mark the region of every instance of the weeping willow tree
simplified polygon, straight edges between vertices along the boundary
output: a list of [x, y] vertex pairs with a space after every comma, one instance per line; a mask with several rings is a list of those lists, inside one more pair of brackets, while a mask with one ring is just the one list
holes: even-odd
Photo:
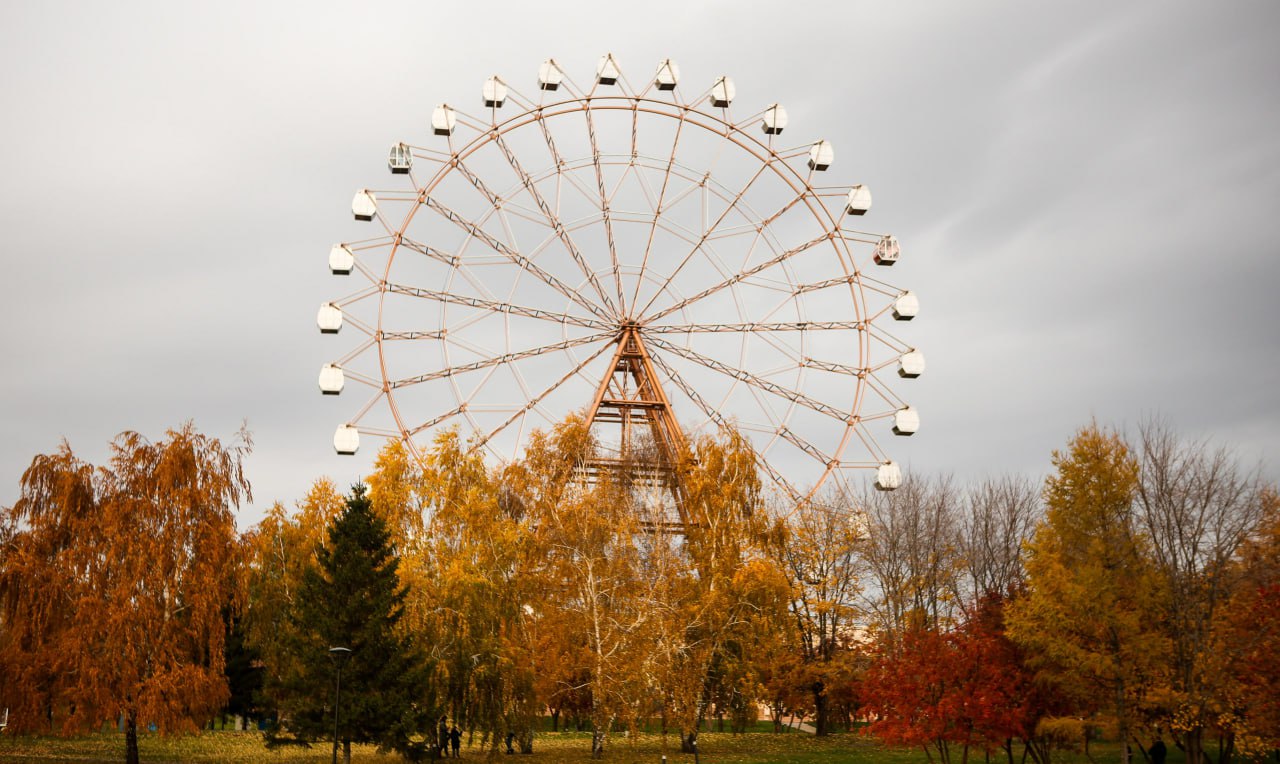
[[10, 729], [16, 732], [56, 731], [67, 734], [122, 723], [125, 734], [126, 762], [138, 762], [137, 726], [154, 723], [162, 732], [195, 730], [224, 704], [229, 694], [224, 673], [225, 611], [239, 609], [241, 548], [238, 544], [234, 511], [251, 493], [240, 464], [251, 448], [248, 433], [242, 431], [231, 446], [197, 432], [189, 422], [155, 443], [134, 432], [123, 433], [114, 440], [108, 465], [96, 467], [78, 458], [65, 442], [55, 453], [37, 456], [22, 477], [20, 498], [0, 513], [0, 525], [10, 529], [0, 554], [0, 675], [5, 676], [0, 704], [11, 708]]

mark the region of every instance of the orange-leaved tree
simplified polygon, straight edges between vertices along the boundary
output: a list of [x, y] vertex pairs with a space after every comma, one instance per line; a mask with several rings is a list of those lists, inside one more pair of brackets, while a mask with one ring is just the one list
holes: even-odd
[[1171, 646], [1166, 686], [1153, 697], [1156, 719], [1170, 731], [1189, 764], [1203, 764], [1211, 760], [1204, 745], [1217, 728], [1225, 739], [1216, 764], [1229, 764], [1232, 748], [1230, 741], [1233, 730], [1249, 728], [1229, 721], [1235, 715], [1239, 694], [1233, 670], [1247, 650], [1229, 640], [1231, 614], [1227, 612], [1233, 590], [1239, 585], [1240, 567], [1232, 563], [1240, 550], [1257, 531], [1264, 515], [1266, 488], [1258, 472], [1241, 469], [1228, 449], [1181, 438], [1161, 420], [1151, 420], [1140, 425], [1135, 449], [1141, 467], [1137, 492], [1138, 517], [1150, 544], [1154, 566], [1165, 595], [1160, 619]]
[[138, 762], [137, 725], [154, 723], [162, 732], [192, 730], [215, 713], [229, 696], [224, 669], [225, 609], [240, 605], [239, 561], [234, 509], [251, 494], [241, 464], [251, 445], [245, 430], [230, 447], [199, 433], [188, 423], [153, 443], [130, 431], [113, 441], [110, 463], [98, 469], [76, 457], [65, 443], [53, 454], [37, 456], [22, 477], [20, 500], [1, 514], [11, 530], [0, 557], [0, 592], [5, 628], [0, 638], [0, 675], [6, 677], [0, 702], [12, 708], [11, 728], [29, 732], [52, 728], [67, 734], [121, 721], [126, 732], [126, 761]]
[[1246, 541], [1236, 561], [1239, 579], [1232, 597], [1224, 609], [1227, 630], [1225, 654], [1234, 659], [1223, 669], [1231, 681], [1230, 708], [1218, 716], [1222, 747], [1219, 763], [1230, 761], [1233, 751], [1245, 758], [1259, 759], [1280, 747], [1280, 496], [1274, 488], [1266, 488], [1260, 495], [1263, 516], [1256, 533]]

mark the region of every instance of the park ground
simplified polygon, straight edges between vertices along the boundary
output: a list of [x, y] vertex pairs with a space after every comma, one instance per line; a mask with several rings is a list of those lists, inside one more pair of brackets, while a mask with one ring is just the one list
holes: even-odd
[[[796, 732], [783, 733], [759, 732], [740, 734], [705, 732], [700, 735], [699, 764], [929, 764], [922, 751], [885, 747], [860, 734], [837, 734], [822, 738]], [[240, 764], [320, 764], [330, 761], [331, 749], [322, 744], [310, 749], [266, 750], [259, 732], [214, 731], [191, 736], [162, 737], [158, 735], [139, 736], [142, 762], [186, 762]], [[0, 736], [0, 763], [29, 762], [33, 764], [118, 762], [124, 758], [123, 736], [104, 734], [69, 738]], [[664, 755], [671, 764], [693, 764], [693, 755], [679, 753], [677, 737], [652, 734], [613, 737], [602, 761], [615, 764], [658, 764]], [[512, 757], [513, 764], [591, 762], [588, 732], [558, 732], [539, 735], [533, 755]], [[1091, 759], [1082, 753], [1056, 752], [1053, 764], [1117, 764], [1118, 746], [1103, 744], [1091, 747]], [[403, 760], [393, 755], [380, 755], [371, 746], [353, 746], [352, 764], [389, 764]], [[1005, 764], [1008, 758], [1000, 751], [987, 758], [980, 750], [971, 753], [969, 764]], [[477, 741], [463, 747], [461, 760], [483, 761], [488, 753]], [[1182, 764], [1179, 752], [1172, 750], [1167, 764]], [[1015, 749], [1015, 761], [1021, 758]]]

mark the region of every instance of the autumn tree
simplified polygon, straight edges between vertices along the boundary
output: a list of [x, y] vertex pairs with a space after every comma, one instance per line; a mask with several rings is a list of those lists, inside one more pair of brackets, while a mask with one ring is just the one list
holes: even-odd
[[517, 733], [522, 749], [532, 751], [533, 718], [542, 709], [534, 703], [533, 684], [537, 656], [531, 646], [526, 604], [532, 595], [524, 549], [530, 542], [521, 524], [522, 511], [518, 503], [506, 502], [478, 452], [468, 450], [454, 429], [439, 434], [422, 462], [414, 466], [397, 445], [384, 449], [371, 482], [378, 496], [396, 496], [411, 509], [399, 509], [400, 533], [407, 548], [401, 579], [414, 589], [406, 605], [406, 626], [428, 646], [434, 667], [432, 682], [443, 708], [465, 729], [479, 735], [492, 753], [509, 730]]
[[958, 542], [959, 496], [949, 477], [933, 479], [908, 474], [901, 487], [891, 492], [871, 492], [861, 497], [867, 520], [865, 553], [869, 582], [865, 588], [867, 609], [873, 626], [882, 637], [890, 639], [908, 629], [923, 626], [933, 628], [953, 623], [958, 613], [961, 560]]
[[12, 708], [11, 729], [28, 732], [53, 728], [65, 734], [123, 721], [126, 737], [126, 762], [138, 762], [137, 725], [153, 723], [166, 732], [194, 730], [220, 708], [229, 697], [224, 672], [225, 611], [239, 607], [235, 510], [251, 493], [241, 465], [251, 446], [245, 430], [230, 447], [200, 433], [189, 422], [154, 443], [133, 432], [122, 433], [112, 444], [109, 464], [98, 469], [76, 457], [65, 443], [53, 454], [37, 456], [22, 477], [20, 500], [1, 514], [0, 525], [11, 528], [0, 554], [0, 603], [5, 630], [0, 635], [0, 671], [6, 678], [0, 703]]
[[263, 706], [270, 709], [279, 700], [273, 696], [283, 675], [295, 669], [296, 656], [287, 641], [289, 630], [288, 618], [295, 605], [305, 571], [317, 564], [317, 555], [327, 542], [327, 528], [346, 506], [345, 500], [331, 480], [322, 478], [315, 481], [291, 514], [278, 502], [272, 505], [261, 520], [243, 535], [242, 540], [247, 556], [247, 581], [248, 599], [242, 619], [245, 647], [259, 656], [264, 668]]
[[664, 544], [668, 539], [649, 537], [646, 543], [646, 578], [659, 582], [655, 595], [660, 618], [651, 665], [662, 689], [663, 709], [680, 728], [682, 751], [693, 752], [699, 727], [712, 705], [721, 719], [726, 712], [736, 715], [735, 723], [740, 729], [753, 715], [761, 684], [756, 665], [781, 630], [788, 628], [789, 585], [775, 550], [785, 537], [785, 530], [774, 523], [765, 510], [754, 452], [747, 441], [737, 432], [725, 432], [715, 436], [706, 435], [690, 440], [677, 468], [686, 521], [684, 544]]
[[[1100, 700], [1114, 714], [1122, 741], [1128, 741], [1137, 709], [1166, 648], [1152, 617], [1160, 595], [1146, 552], [1149, 541], [1141, 532], [1133, 505], [1138, 482], [1138, 465], [1120, 435], [1091, 424], [1076, 433], [1065, 452], [1053, 452], [1054, 473], [1047, 478], [1044, 490], [1046, 513], [1026, 551], [1028, 592], [1011, 606], [1008, 619], [1010, 635], [1027, 649], [1040, 677], [1088, 708]], [[1122, 762], [1128, 763], [1127, 745], [1122, 751]]]
[[345, 759], [350, 762], [350, 742], [371, 742], [413, 757], [424, 753], [424, 745], [413, 742], [420, 733], [430, 730], [434, 707], [427, 692], [427, 667], [418, 646], [398, 630], [406, 594], [397, 575], [398, 559], [384, 521], [374, 513], [363, 485], [357, 484], [346, 501], [346, 507], [328, 528], [328, 543], [317, 551], [317, 565], [304, 570], [293, 609], [288, 613], [287, 642], [296, 660], [279, 680], [275, 691], [280, 699], [281, 725], [297, 741], [308, 742], [332, 735], [334, 672], [329, 648], [339, 646], [351, 650], [343, 673], [337, 741], [342, 741]]
[[1256, 533], [1264, 510], [1264, 488], [1257, 474], [1240, 470], [1228, 449], [1179, 438], [1165, 423], [1153, 419], [1141, 424], [1135, 439], [1139, 473], [1136, 492], [1137, 517], [1148, 543], [1164, 596], [1160, 619], [1172, 649], [1167, 691], [1160, 700], [1161, 719], [1177, 737], [1189, 764], [1206, 762], [1205, 735], [1233, 712], [1232, 663], [1244, 657], [1227, 649], [1224, 612], [1240, 571], [1234, 560], [1242, 545]]
[[557, 669], [562, 682], [581, 681], [591, 703], [592, 756], [600, 759], [611, 732], [619, 722], [634, 719], [637, 698], [644, 692], [642, 665], [647, 652], [650, 629], [660, 615], [654, 592], [661, 582], [642, 575], [639, 516], [622, 485], [605, 474], [594, 485], [573, 479], [573, 473], [593, 457], [594, 447], [586, 422], [578, 416], [558, 425], [550, 435], [532, 439], [527, 455], [527, 475], [507, 474], [521, 495], [518, 500], [527, 518], [538, 560], [532, 571], [541, 595], [529, 601], [530, 617], [562, 639], [564, 664]]
[[993, 600], [1002, 601], [1021, 591], [1026, 583], [1022, 553], [1023, 545], [1031, 539], [1041, 514], [1041, 504], [1036, 485], [1025, 478], [1006, 476], [981, 480], [966, 491], [963, 512], [959, 521], [959, 549], [962, 578], [962, 602], [977, 604]]
[[[971, 608], [969, 617], [957, 627], [942, 630], [917, 626], [904, 634], [898, 646], [880, 645], [864, 682], [861, 693], [867, 710], [874, 715], [869, 731], [889, 743], [921, 747], [931, 760], [935, 753], [943, 764], [953, 763], [958, 748], [960, 764], [965, 764], [974, 748], [986, 754], [1004, 748], [1009, 764], [1014, 764], [1013, 739], [1030, 740], [1042, 709], [1038, 704], [1041, 699], [1029, 670], [1024, 667], [1018, 648], [1004, 634], [1002, 600], [988, 596]], [[1048, 761], [1029, 749], [1036, 761]]]
[[1236, 753], [1257, 760], [1270, 751], [1280, 750], [1280, 494], [1269, 486], [1260, 493], [1261, 511], [1257, 529], [1242, 545], [1233, 566], [1237, 571], [1236, 584], [1223, 611], [1225, 624], [1224, 653], [1232, 657], [1230, 662], [1219, 667], [1230, 681], [1228, 689], [1230, 703], [1217, 719], [1222, 736], [1219, 763], [1224, 764]]
[[[848, 498], [839, 493], [826, 495], [795, 515], [789, 525], [789, 535], [780, 549], [790, 583], [790, 609], [798, 638], [799, 666], [779, 673], [799, 685], [795, 689], [809, 694], [817, 735], [827, 735], [831, 720], [831, 698], [838, 688], [850, 686], [861, 659], [855, 644], [855, 635], [862, 626], [862, 611], [857, 604], [861, 593], [862, 547], [865, 542], [865, 523]], [[780, 691], [775, 697], [786, 697]]]

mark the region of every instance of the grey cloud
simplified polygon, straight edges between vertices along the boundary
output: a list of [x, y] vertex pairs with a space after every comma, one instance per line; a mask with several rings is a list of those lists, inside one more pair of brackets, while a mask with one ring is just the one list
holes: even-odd
[[836, 182], [867, 182], [877, 194], [867, 225], [899, 234], [905, 253], [889, 280], [921, 294], [922, 315], [902, 331], [929, 356], [927, 375], [897, 388], [925, 417], [919, 435], [886, 443], [902, 463], [967, 476], [1010, 470], [1041, 474], [1051, 451], [1091, 416], [1120, 424], [1158, 410], [1192, 434], [1212, 434], [1275, 472], [1280, 443], [1274, 213], [1280, 194], [1280, 107], [1274, 95], [1276, 6], [1270, 2], [1029, 5], [1024, 3], [778, 4], [656, 2], [643, 7], [432, 4], [221, 4], [199, 8], [165, 3], [23, 5], [8, 10], [0, 36], [6, 116], [0, 123], [0, 220], [6, 233], [7, 298], [0, 306], [6, 373], [0, 383], [7, 437], [0, 449], [0, 504], [13, 501], [25, 464], [65, 435], [89, 458], [103, 459], [108, 438], [128, 427], [153, 435], [190, 417], [205, 430], [228, 438], [246, 417], [258, 444], [249, 464], [257, 498], [246, 522], [277, 498], [291, 503], [321, 473], [347, 484], [370, 467], [373, 447], [345, 461], [333, 455], [328, 438], [357, 401], [321, 399], [314, 375], [337, 351], [311, 324], [318, 304], [341, 293], [323, 267], [329, 245], [345, 235], [351, 191], [382, 180], [387, 145], [423, 132], [433, 104], [449, 100], [474, 110], [482, 78], [496, 71], [527, 89], [540, 60], [555, 55], [574, 78], [587, 79], [599, 54], [612, 49], [629, 77], [646, 77], [661, 57], [677, 59], [689, 84], [731, 73], [747, 112], [779, 100], [790, 110], [795, 142], [827, 137], [837, 145]]

